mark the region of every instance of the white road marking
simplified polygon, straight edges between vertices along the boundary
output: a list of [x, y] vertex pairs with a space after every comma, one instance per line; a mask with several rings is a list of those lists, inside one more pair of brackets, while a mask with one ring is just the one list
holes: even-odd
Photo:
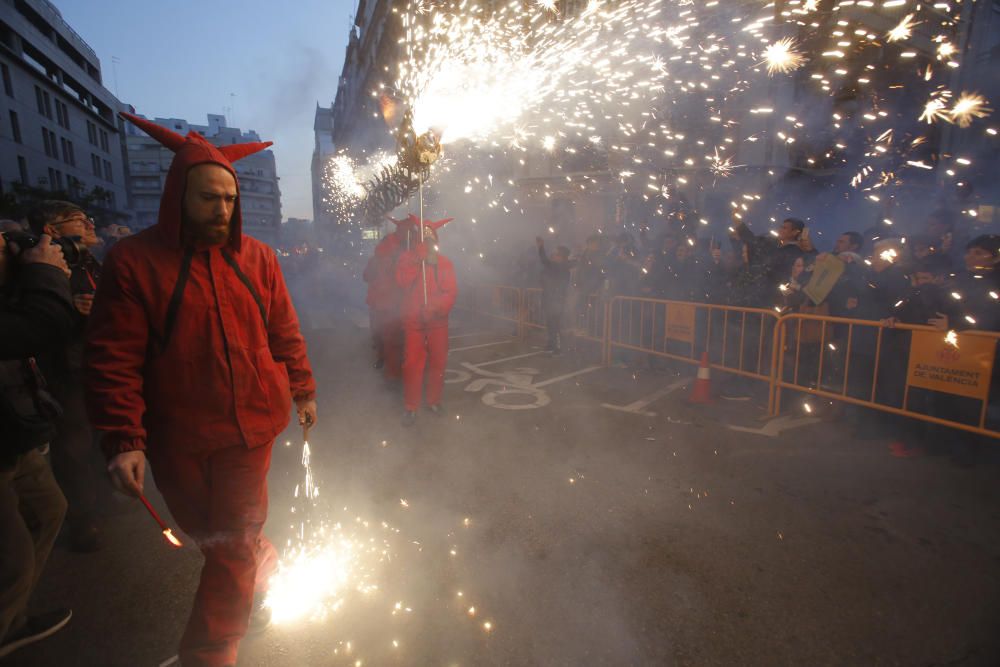
[[778, 436], [781, 432], [809, 425], [821, 421], [818, 417], [794, 417], [790, 415], [786, 415], [771, 420], [761, 429], [729, 425], [728, 428], [735, 431], [751, 433], [772, 437]]
[[448, 351], [451, 352], [456, 352], [487, 347], [510, 343], [513, 340], [503, 340], [505, 341], [500, 341], [482, 344], [468, 346], [457, 348], [453, 348]]
[[462, 365], [473, 366], [479, 368], [505, 362], [546, 353], [543, 351], [537, 351], [528, 353], [511, 356], [477, 364], [464, 364]]
[[606, 403], [600, 404], [605, 408], [652, 417], [656, 416], [656, 412], [646, 411], [643, 409], [650, 404], [668, 395], [681, 388], [689, 383], [689, 379], [684, 379], [673, 383], [645, 397], [626, 405], [614, 405]]
[[603, 368], [605, 367], [599, 365], [589, 367], [570, 373], [537, 383], [532, 385], [533, 387], [538, 388], [552, 384], [576, 376], [592, 372]]

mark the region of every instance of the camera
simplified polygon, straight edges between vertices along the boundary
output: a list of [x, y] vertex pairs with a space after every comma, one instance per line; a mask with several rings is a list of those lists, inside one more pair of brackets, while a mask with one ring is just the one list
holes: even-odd
[[[52, 239], [52, 243], [61, 247], [65, 260], [71, 269], [81, 265], [83, 257], [83, 247], [80, 242], [80, 237], [63, 237]], [[16, 244], [19, 252], [36, 246], [39, 242], [40, 238], [26, 232], [9, 231], [1, 233], [8, 244], [12, 243]]]

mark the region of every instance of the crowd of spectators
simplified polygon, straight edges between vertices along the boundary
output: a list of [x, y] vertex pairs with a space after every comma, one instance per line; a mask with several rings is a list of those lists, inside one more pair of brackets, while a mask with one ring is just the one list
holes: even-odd
[[[775, 231], [759, 234], [743, 223], [733, 226], [727, 239], [701, 238], [679, 232], [667, 232], [653, 237], [641, 232], [638, 239], [624, 232], [613, 238], [603, 234], [592, 234], [575, 257], [572, 283], [580, 295], [598, 293], [778, 310], [783, 313], [800, 312], [895, 323], [926, 324], [945, 330], [1000, 330], [1000, 270], [1000, 234], [981, 234], [960, 246], [954, 243], [953, 221], [940, 211], [932, 215], [921, 234], [911, 237], [844, 230], [831, 248], [821, 253], [802, 220], [786, 218]], [[844, 266], [832, 287], [818, 301], [806, 295], [817, 266], [826, 265], [834, 257]]]

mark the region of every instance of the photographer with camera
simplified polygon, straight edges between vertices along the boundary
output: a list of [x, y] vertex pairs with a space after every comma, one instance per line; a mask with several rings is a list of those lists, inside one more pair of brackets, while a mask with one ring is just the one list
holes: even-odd
[[98, 550], [101, 545], [97, 518], [98, 494], [105, 476], [102, 458], [96, 446], [94, 434], [86, 414], [82, 375], [82, 360], [84, 333], [93, 302], [101, 267], [91, 251], [102, 243], [98, 236], [93, 222], [80, 207], [70, 202], [49, 200], [41, 202], [28, 212], [27, 218], [31, 231], [35, 235], [48, 234], [62, 249], [72, 273], [70, 283], [77, 314], [76, 332], [68, 345], [53, 347], [39, 357], [39, 363], [57, 401], [63, 408], [63, 414], [56, 424], [57, 432], [51, 444], [51, 458], [53, 471], [69, 502], [67, 524], [71, 550], [84, 553]]
[[[0, 234], [0, 546], [0, 657], [55, 633], [69, 621], [72, 612], [62, 609], [27, 618], [24, 611], [50, 553], [66, 512], [66, 501], [39, 449], [50, 441], [55, 432], [54, 422], [60, 408], [47, 393], [32, 356], [69, 341], [77, 325], [69, 282], [70, 271], [61, 250], [47, 235], [37, 239], [13, 232]], [[18, 243], [12, 237], [21, 237]]]

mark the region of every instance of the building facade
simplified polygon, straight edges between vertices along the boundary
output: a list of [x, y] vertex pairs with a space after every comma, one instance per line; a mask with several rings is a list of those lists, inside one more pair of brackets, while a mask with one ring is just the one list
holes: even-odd
[[124, 107], [103, 85], [100, 63], [93, 49], [65, 22], [57, 9], [48, 0], [0, 0], [0, 154], [0, 192], [13, 192], [15, 184], [63, 192], [78, 198], [92, 193], [97, 206], [121, 214], [129, 209], [126, 184], [124, 125], [116, 113]]
[[317, 104], [314, 122], [314, 136], [315, 140], [311, 163], [312, 194], [313, 200], [313, 220], [327, 229], [335, 223], [328, 208], [325, 204], [324, 181], [324, 173], [327, 162], [337, 153], [333, 140], [333, 127], [332, 108], [323, 107]]
[[[279, 244], [281, 217], [280, 191], [274, 155], [271, 150], [265, 150], [242, 159], [234, 163], [239, 182], [244, 232], [272, 246]], [[126, 137], [129, 173], [128, 185], [135, 213], [135, 226], [139, 229], [148, 227], [156, 222], [165, 179], [174, 155], [172, 151], [164, 147], [130, 123], [126, 129]], [[217, 146], [261, 140], [254, 130], [244, 132], [237, 128], [227, 127], [225, 116], [209, 113], [207, 125], [194, 125], [183, 119], [171, 118], [154, 118], [154, 122], [182, 135], [194, 130]]]

